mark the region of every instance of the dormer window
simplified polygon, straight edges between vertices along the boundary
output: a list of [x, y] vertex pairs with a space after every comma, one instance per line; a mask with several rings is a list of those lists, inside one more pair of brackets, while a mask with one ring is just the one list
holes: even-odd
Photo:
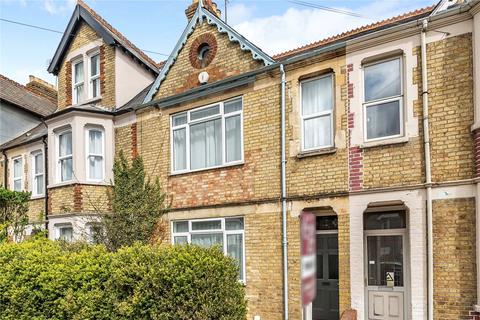
[[73, 99], [73, 104], [79, 104], [83, 102], [84, 98], [84, 65], [83, 60], [82, 60], [75, 62], [73, 65]]
[[100, 57], [98, 53], [97, 54], [91, 55], [89, 58], [90, 66], [89, 71], [90, 69], [89, 76], [89, 98], [92, 99], [96, 98], [100, 96]]

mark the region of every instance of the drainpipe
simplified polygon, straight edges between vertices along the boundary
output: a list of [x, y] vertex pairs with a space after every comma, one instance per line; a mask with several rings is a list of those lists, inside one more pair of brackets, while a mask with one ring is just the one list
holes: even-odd
[[424, 136], [424, 146], [426, 186], [427, 226], [427, 256], [428, 266], [427, 270], [428, 284], [428, 319], [433, 320], [433, 225], [432, 202], [432, 183], [431, 174], [430, 151], [429, 122], [428, 91], [427, 59], [426, 42], [426, 35], [428, 24], [428, 20], [424, 19], [422, 23], [421, 40], [422, 77], [423, 126]]
[[287, 251], [288, 247], [287, 236], [287, 206], [286, 199], [287, 195], [286, 186], [286, 109], [285, 100], [286, 78], [283, 64], [280, 64], [281, 84], [281, 189], [282, 211], [282, 243], [283, 265], [283, 287], [284, 309], [284, 319], [289, 320], [288, 295], [288, 260]]
[[44, 195], [45, 193], [44, 202], [44, 211], [45, 217], [44, 215], [45, 223], [45, 229], [47, 232], [46, 237], [48, 238], [49, 217], [48, 208], [48, 202], [49, 198], [47, 186], [48, 184], [48, 137], [43, 137], [42, 141], [44, 145]]

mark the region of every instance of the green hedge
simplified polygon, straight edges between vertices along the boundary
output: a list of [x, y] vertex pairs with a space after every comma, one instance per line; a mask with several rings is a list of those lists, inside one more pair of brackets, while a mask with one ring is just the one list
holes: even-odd
[[243, 285], [238, 282], [236, 265], [233, 260], [223, 255], [217, 248], [205, 249], [194, 246], [177, 246], [159, 247], [138, 245], [123, 248], [113, 253], [100, 246], [91, 246], [84, 244], [69, 245], [42, 239], [17, 244], [7, 243], [0, 245], [0, 319], [7, 319], [193, 319], [245, 319], [246, 305]]

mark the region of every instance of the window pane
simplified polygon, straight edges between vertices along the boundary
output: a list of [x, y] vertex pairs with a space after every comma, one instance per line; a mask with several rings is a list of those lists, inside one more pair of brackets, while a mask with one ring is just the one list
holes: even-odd
[[14, 180], [14, 191], [22, 191], [21, 180]]
[[323, 147], [332, 145], [331, 128], [331, 115], [326, 115], [328, 116], [323, 116], [306, 120], [304, 120], [304, 149], [309, 149]]
[[95, 130], [89, 130], [89, 153], [92, 154], [101, 155], [103, 154], [102, 147], [102, 143], [103, 135], [101, 131]]
[[39, 195], [42, 194], [43, 194], [44, 186], [44, 176], [42, 175], [40, 175], [35, 177], [35, 194]]
[[186, 169], [186, 130], [187, 129], [183, 128], [182, 129], [176, 130], [173, 131], [173, 142], [174, 164], [174, 169], [175, 171], [179, 170], [183, 170]]
[[187, 114], [185, 113], [177, 115], [176, 115], [172, 117], [172, 120], [173, 126], [177, 126], [179, 125], [186, 124], [187, 122]]
[[70, 157], [69, 159], [65, 159], [61, 160], [61, 181], [67, 181], [72, 179], [72, 160]]
[[103, 157], [99, 156], [90, 156], [89, 159], [89, 179], [102, 180], [103, 178]]
[[242, 241], [243, 235], [241, 234], [233, 234], [231, 235], [227, 235], [227, 254], [236, 260], [237, 264], [239, 268], [239, 275], [240, 279], [243, 279], [243, 239]]
[[174, 239], [174, 244], [178, 244], [182, 245], [183, 244], [187, 244], [188, 240], [187, 236], [175, 236]]
[[230, 117], [225, 119], [225, 123], [226, 147], [226, 162], [229, 162], [241, 160], [241, 121], [240, 114], [236, 116]]
[[367, 139], [372, 139], [391, 136], [400, 134], [400, 105], [399, 100], [366, 107], [367, 135]]
[[220, 232], [220, 234], [192, 234], [191, 237], [191, 243], [197, 245], [204, 247], [210, 247], [214, 245], [219, 245], [223, 246], [223, 236]]
[[211, 221], [193, 221], [192, 224], [192, 230], [196, 231], [197, 230], [210, 230], [221, 229], [221, 220], [213, 220]]
[[82, 84], [75, 87], [75, 102], [77, 103], [81, 103], [83, 100], [84, 95], [83, 90], [84, 92], [84, 88], [83, 84]]
[[43, 154], [41, 153], [34, 155], [35, 169], [35, 174], [38, 174], [43, 173]]
[[93, 80], [92, 81], [92, 98], [98, 97], [100, 92], [100, 79], [98, 78]]
[[337, 216], [317, 216], [316, 219], [316, 230], [337, 230], [338, 228], [338, 220]]
[[78, 62], [80, 63], [75, 64], [74, 69], [75, 67], [75, 72], [74, 78], [75, 84], [82, 82], [83, 82], [84, 76], [83, 66], [83, 62]]
[[190, 157], [191, 165], [191, 169], [198, 169], [220, 165], [222, 160], [222, 141], [221, 118], [190, 126], [190, 138], [191, 152]]
[[388, 61], [372, 65], [365, 67], [364, 73], [365, 81], [365, 100], [366, 102], [378, 99], [401, 95], [401, 93], [400, 59], [396, 59], [394, 60]]
[[406, 228], [406, 217], [404, 211], [393, 211], [389, 212], [367, 213], [364, 218], [364, 226], [365, 230], [390, 229], [397, 229]]
[[333, 93], [332, 84], [332, 78], [333, 77], [329, 76], [310, 81], [303, 82], [301, 86], [302, 102], [302, 113], [304, 116], [324, 111], [332, 110]]
[[225, 219], [225, 226], [226, 230], [243, 230], [244, 228], [244, 223], [243, 218], [228, 218], [230, 219]]
[[73, 239], [73, 228], [71, 227], [63, 227], [59, 229], [60, 236], [59, 239], [67, 242], [71, 242]]
[[173, 225], [174, 233], [183, 232], [188, 232], [188, 221], [180, 221], [178, 222], [174, 222]]
[[99, 71], [99, 55], [96, 55], [91, 57], [91, 76], [93, 76], [98, 75]]
[[330, 254], [329, 253], [328, 258], [329, 275], [328, 278], [331, 279], [337, 279], [339, 278], [338, 271], [338, 255]]
[[242, 110], [242, 99], [236, 99], [224, 103], [224, 112], [225, 114], [237, 111]]
[[221, 106], [217, 105], [215, 106], [214, 106], [196, 111], [191, 112], [190, 115], [190, 120], [195, 120], [218, 114], [220, 113], [220, 107]]
[[13, 165], [14, 163], [14, 178], [21, 178], [22, 176], [22, 159], [15, 159]]
[[67, 132], [62, 134], [59, 136], [59, 154], [61, 157], [72, 154], [72, 134], [71, 132]]
[[368, 285], [379, 286], [383, 286], [387, 285], [386, 278], [387, 272], [394, 272], [394, 286], [403, 286], [403, 249], [402, 236], [397, 236], [367, 236], [368, 266]]

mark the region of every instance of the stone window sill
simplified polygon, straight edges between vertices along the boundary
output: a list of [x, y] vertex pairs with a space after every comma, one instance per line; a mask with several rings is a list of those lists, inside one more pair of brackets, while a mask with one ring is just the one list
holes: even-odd
[[338, 148], [332, 147], [330, 148], [320, 149], [311, 151], [301, 152], [296, 155], [297, 159], [300, 159], [308, 157], [316, 156], [333, 154], [336, 153], [337, 149]]
[[360, 148], [364, 149], [376, 147], [381, 146], [386, 146], [398, 144], [403, 144], [408, 142], [409, 141], [409, 137], [404, 136], [406, 137], [401, 137], [388, 139], [376, 141], [368, 142], [364, 142], [361, 146], [360, 144]]

